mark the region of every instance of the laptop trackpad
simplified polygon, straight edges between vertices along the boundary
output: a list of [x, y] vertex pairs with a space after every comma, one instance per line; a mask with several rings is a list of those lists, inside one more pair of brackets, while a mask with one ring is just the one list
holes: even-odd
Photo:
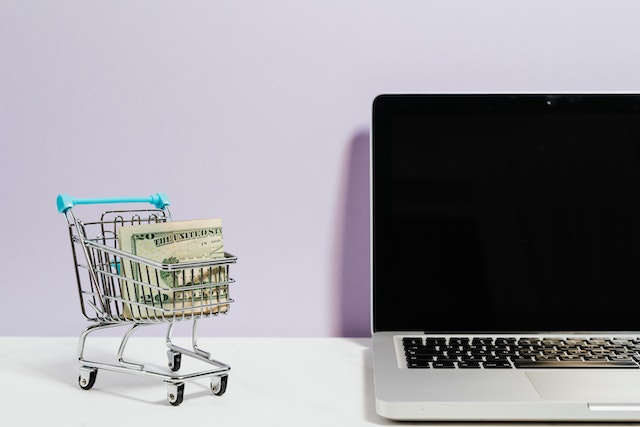
[[542, 372], [530, 371], [526, 373], [541, 398], [552, 400], [567, 400], [571, 401], [580, 400], [595, 402], [640, 402], [640, 374], [634, 369], [631, 373], [627, 370], [615, 371], [592, 371], [586, 372], [582, 370], [578, 372], [557, 371], [553, 372], [546, 371]]

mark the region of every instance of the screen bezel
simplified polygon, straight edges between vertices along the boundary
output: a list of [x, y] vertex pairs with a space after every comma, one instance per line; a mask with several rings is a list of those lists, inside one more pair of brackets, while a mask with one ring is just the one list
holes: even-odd
[[[372, 332], [401, 330], [430, 331], [429, 325], [404, 324], [390, 321], [389, 314], [393, 309], [380, 310], [385, 306], [385, 301], [377, 297], [377, 287], [382, 286], [378, 277], [378, 266], [383, 263], [377, 259], [376, 206], [378, 187], [376, 180], [376, 172], [383, 167], [384, 151], [388, 150], [391, 122], [396, 115], [422, 115], [444, 111], [468, 113], [498, 112], [507, 114], [520, 112], [535, 113], [611, 113], [632, 111], [636, 112], [640, 110], [640, 95], [633, 93], [546, 93], [504, 93], [500, 94], [383, 94], [375, 98], [372, 107], [371, 140], [371, 244]], [[436, 332], [465, 332], [439, 329]], [[510, 330], [484, 332], [516, 332]], [[397, 312], [401, 313], [402, 307], [396, 307]]]

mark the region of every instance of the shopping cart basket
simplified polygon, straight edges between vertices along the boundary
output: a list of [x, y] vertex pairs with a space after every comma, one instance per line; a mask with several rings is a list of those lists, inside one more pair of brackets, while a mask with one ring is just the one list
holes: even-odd
[[[197, 347], [197, 323], [199, 319], [225, 314], [233, 300], [229, 298], [229, 285], [235, 282], [229, 276], [229, 266], [238, 259], [225, 251], [223, 258], [203, 261], [168, 264], [154, 261], [120, 250], [118, 246], [119, 227], [136, 224], [171, 222], [168, 199], [162, 192], [147, 197], [82, 199], [63, 194], [57, 196], [57, 207], [67, 220], [81, 309], [83, 314], [92, 324], [83, 330], [79, 339], [77, 354], [80, 363], [79, 386], [87, 391], [93, 386], [99, 369], [155, 377], [163, 380], [167, 388], [167, 400], [176, 407], [183, 401], [185, 381], [210, 376], [212, 394], [221, 395], [226, 391], [229, 365], [213, 359], [210, 353]], [[168, 323], [166, 338], [168, 365], [166, 372], [124, 359], [124, 351], [133, 332], [141, 326]], [[128, 326], [117, 352], [117, 363], [87, 360], [84, 356], [86, 339], [92, 332], [117, 326]], [[155, 208], [141, 209], [113, 210], [102, 212], [97, 220], [83, 221], [74, 214], [74, 205], [138, 203], [152, 203]], [[192, 320], [191, 349], [180, 347], [171, 342], [175, 322]], [[179, 373], [182, 354], [206, 363], [208, 369], [195, 372]], [[175, 286], [161, 286], [161, 282], [175, 284]], [[136, 274], [122, 274], [125, 269]]]

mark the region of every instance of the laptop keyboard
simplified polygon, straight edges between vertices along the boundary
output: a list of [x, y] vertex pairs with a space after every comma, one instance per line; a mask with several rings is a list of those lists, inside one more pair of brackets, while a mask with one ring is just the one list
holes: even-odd
[[640, 368], [640, 338], [628, 339], [588, 338], [583, 339], [527, 338], [504, 337], [498, 338], [481, 338], [406, 337], [402, 340], [408, 368], [449, 368], [472, 369], [538, 368]]

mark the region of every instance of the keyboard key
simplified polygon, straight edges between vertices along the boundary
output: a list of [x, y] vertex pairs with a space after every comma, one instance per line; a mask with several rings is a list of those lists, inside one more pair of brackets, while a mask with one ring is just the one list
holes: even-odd
[[488, 369], [501, 368], [512, 368], [511, 364], [507, 361], [487, 361], [483, 362], [483, 367]]
[[468, 345], [469, 343], [469, 338], [450, 338], [449, 343], [449, 345], [455, 346], [459, 346]]
[[499, 356], [488, 356], [484, 359], [488, 362], [508, 362], [508, 358], [507, 357]]
[[[535, 355], [534, 358], [535, 360], [546, 361], [554, 361], [558, 360], [558, 358], [554, 356], [550, 355]], [[529, 360], [532, 358], [528, 358]]]
[[480, 363], [476, 361], [462, 361], [458, 362], [458, 367], [463, 369], [472, 368], [480, 368]]
[[509, 345], [507, 346], [515, 345], [516, 341], [516, 339], [514, 338], [496, 338], [495, 343], [497, 345]]
[[603, 356], [591, 355], [586, 355], [588, 356], [584, 356], [584, 360], [599, 361], [606, 361], [607, 359], [607, 358]]
[[432, 362], [433, 369], [434, 368], [455, 368], [455, 366], [454, 362], [448, 361], [434, 361], [436, 362]]
[[632, 361], [610, 361], [612, 360], [598, 361], [589, 360], [583, 361], [543, 361], [525, 360], [519, 359], [514, 361], [514, 366], [517, 368], [639, 368], [638, 364]]
[[420, 356], [431, 356], [429, 357], [437, 356], [441, 356], [444, 354], [443, 353], [437, 350], [428, 349], [424, 348], [421, 348], [417, 349], [408, 349], [405, 351], [405, 355]]
[[480, 356], [471, 355], [469, 356], [463, 356], [461, 359], [466, 362], [482, 362], [483, 360], [484, 359]]
[[423, 341], [422, 338], [414, 337], [406, 337], [402, 339], [404, 346], [410, 345], [417, 346], [421, 346], [423, 345]]
[[631, 359], [632, 358], [626, 355], [612, 355], [608, 357], [610, 358], [609, 359], [613, 361], [630, 361]]
[[583, 360], [579, 357], [581, 356], [573, 355], [560, 355], [559, 357], [561, 361], [579, 361]]
[[427, 356], [407, 356], [406, 358], [407, 362], [421, 362], [419, 361], [426, 362], [433, 361], [434, 359], [433, 357]]
[[446, 345], [446, 339], [444, 338], [437, 338], [427, 337], [426, 340], [426, 345], [429, 346], [442, 346]]

